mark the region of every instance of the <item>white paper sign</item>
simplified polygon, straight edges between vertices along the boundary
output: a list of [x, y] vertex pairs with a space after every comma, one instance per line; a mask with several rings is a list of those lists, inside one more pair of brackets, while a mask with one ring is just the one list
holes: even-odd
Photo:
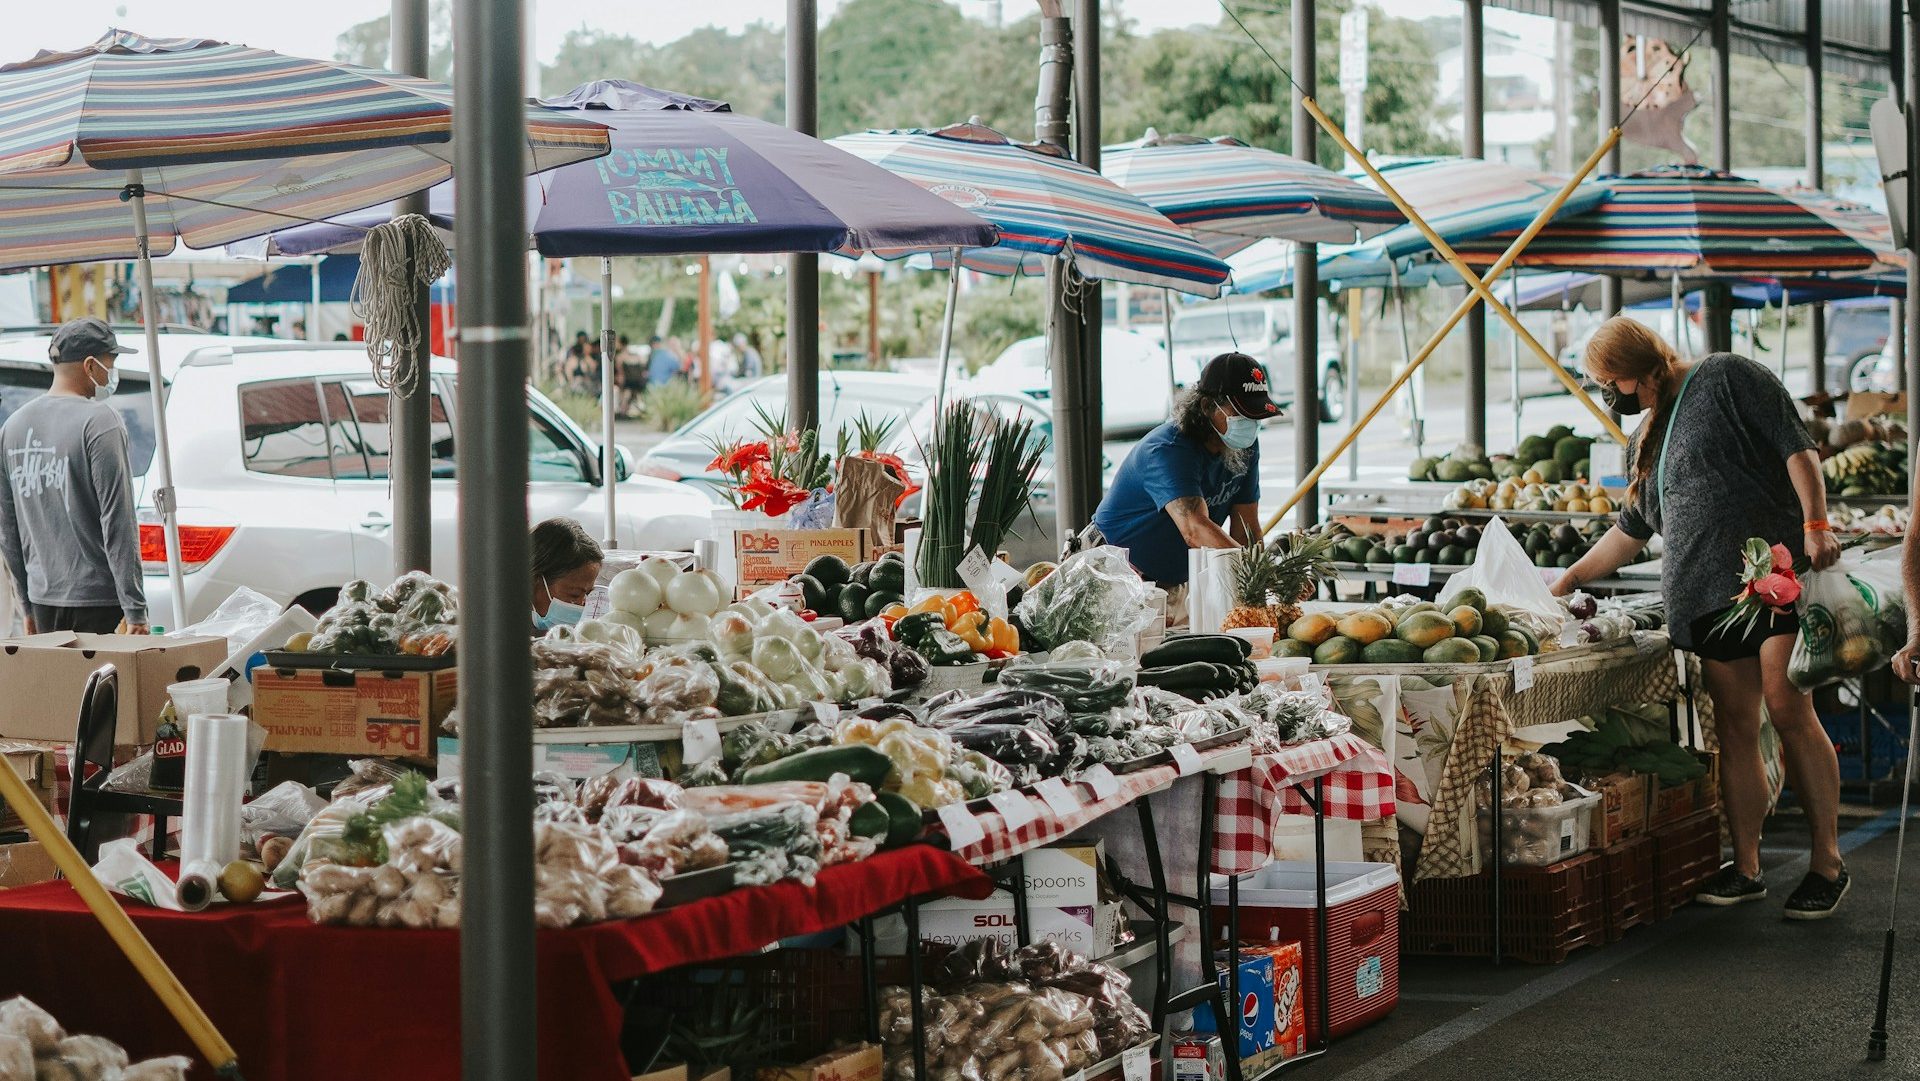
[[1534, 683], [1534, 658], [1530, 656], [1515, 657], [1512, 662], [1512, 673], [1513, 691], [1517, 693], [1530, 689]]
[[1200, 752], [1190, 743], [1176, 743], [1171, 748], [1172, 757], [1182, 777], [1204, 770], [1204, 765]]
[[1150, 1047], [1142, 1045], [1128, 1049], [1122, 1052], [1121, 1059], [1124, 1081], [1151, 1081], [1152, 1071], [1152, 1060]]
[[1081, 810], [1081, 804], [1076, 794], [1061, 778], [1043, 778], [1035, 786], [1036, 791], [1056, 817], [1064, 819]]
[[689, 721], [682, 728], [684, 762], [689, 765], [698, 765], [720, 757], [721, 741], [715, 721], [705, 718]]
[[957, 851], [977, 843], [985, 838], [985, 831], [964, 803], [952, 803], [940, 807], [936, 813], [948, 837], [952, 850]]
[[992, 561], [976, 546], [968, 550], [957, 566], [956, 570], [963, 583], [979, 600], [990, 616], [1006, 619], [1005, 589], [993, 574], [991, 569]]
[[1415, 587], [1427, 587], [1431, 581], [1431, 565], [1419, 563], [1396, 563], [1392, 573], [1393, 584]]
[[823, 725], [831, 726], [837, 724], [841, 715], [840, 707], [835, 703], [820, 701], [816, 701], [811, 704], [816, 720]]
[[1081, 774], [1081, 779], [1089, 784], [1097, 800], [1104, 800], [1118, 794], [1120, 788], [1119, 781], [1105, 764], [1099, 764]]
[[990, 805], [1000, 813], [1008, 830], [1017, 830], [1039, 819], [1039, 814], [1026, 794], [1017, 790], [1009, 790], [992, 794], [989, 798]]

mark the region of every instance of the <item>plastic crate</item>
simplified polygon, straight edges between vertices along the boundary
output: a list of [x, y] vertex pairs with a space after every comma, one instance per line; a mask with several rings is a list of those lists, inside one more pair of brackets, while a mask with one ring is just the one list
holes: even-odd
[[[717, 997], [725, 1004], [744, 1003], [761, 1007], [766, 1026], [764, 1051], [769, 1061], [805, 1061], [847, 1038], [865, 1033], [866, 1021], [861, 959], [835, 948], [784, 949], [731, 959], [723, 963], [682, 968], [648, 978], [645, 995], [649, 1004], [676, 1014], [705, 1015]], [[879, 986], [905, 982], [907, 965], [904, 958], [879, 958]]]
[[[1543, 868], [1515, 867], [1502, 872], [1502, 905], [1503, 957], [1530, 963], [1557, 964], [1576, 949], [1606, 941], [1608, 902], [1604, 859], [1598, 854], [1586, 854]], [[1466, 878], [1425, 880], [1408, 886], [1408, 911], [1402, 915], [1402, 943], [1406, 952], [1420, 955], [1491, 956], [1493, 939], [1490, 878], [1487, 872]]]
[[1696, 813], [1680, 821], [1653, 831], [1656, 881], [1655, 919], [1664, 919], [1678, 908], [1692, 901], [1699, 888], [1715, 874], [1723, 864], [1717, 811]]
[[1639, 836], [1606, 849], [1599, 854], [1605, 866], [1607, 899], [1606, 935], [1609, 942], [1617, 941], [1631, 928], [1652, 923], [1656, 918], [1656, 897], [1657, 877], [1654, 839], [1649, 836]]

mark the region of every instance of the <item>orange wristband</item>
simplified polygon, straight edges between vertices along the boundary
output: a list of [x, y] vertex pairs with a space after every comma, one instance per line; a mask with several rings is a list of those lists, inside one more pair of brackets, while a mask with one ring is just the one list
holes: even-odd
[[1806, 521], [1803, 526], [1805, 532], [1832, 532], [1832, 527], [1829, 521], [1823, 520]]

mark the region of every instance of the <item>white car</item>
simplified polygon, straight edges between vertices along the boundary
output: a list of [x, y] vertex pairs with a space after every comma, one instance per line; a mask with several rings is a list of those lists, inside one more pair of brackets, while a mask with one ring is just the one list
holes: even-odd
[[[381, 583], [393, 578], [391, 491], [386, 476], [388, 394], [372, 380], [364, 346], [350, 343], [309, 343], [256, 338], [166, 334], [160, 340], [185, 569], [186, 620], [173, 613], [160, 522], [152, 507], [154, 442], [145, 356], [124, 357], [113, 405], [129, 426], [150, 621], [172, 629], [202, 619], [235, 589], [245, 585], [283, 603], [324, 610], [344, 583], [358, 577]], [[529, 520], [560, 516], [576, 518], [596, 537], [605, 536], [600, 448], [544, 396], [529, 389]], [[710, 534], [712, 502], [684, 486], [629, 474], [625, 455], [617, 453], [619, 537], [624, 547], [683, 550]], [[453, 361], [436, 358], [432, 363], [434, 464], [432, 488], [433, 574], [453, 581], [458, 564], [455, 419], [459, 407]], [[50, 385], [47, 335], [0, 340], [0, 421]], [[136, 331], [121, 338], [145, 352]]]
[[[1160, 344], [1139, 333], [1108, 327], [1103, 329], [1101, 349], [1103, 428], [1108, 437], [1141, 434], [1168, 420], [1171, 411], [1172, 385], [1166, 353]], [[973, 377], [969, 384], [978, 390], [1027, 395], [1042, 401], [1050, 401], [1052, 386], [1046, 337], [1040, 336], [1016, 341]]]

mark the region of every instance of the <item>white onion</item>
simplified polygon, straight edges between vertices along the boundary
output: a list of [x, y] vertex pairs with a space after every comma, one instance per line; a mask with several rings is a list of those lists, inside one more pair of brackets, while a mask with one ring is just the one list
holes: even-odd
[[723, 603], [714, 582], [696, 572], [679, 575], [666, 584], [663, 595], [666, 606], [676, 612], [683, 614], [698, 614], [704, 617], [718, 611]]
[[683, 613], [676, 615], [667, 632], [668, 637], [683, 639], [702, 639], [707, 636], [710, 622], [708, 615], [700, 613]]
[[662, 608], [643, 618], [643, 634], [649, 641], [668, 636], [677, 616], [671, 609]]
[[657, 557], [648, 557], [640, 563], [638, 569], [644, 572], [664, 589], [668, 582], [679, 576], [682, 572], [672, 561]]
[[615, 576], [608, 588], [610, 604], [614, 610], [640, 616], [645, 616], [659, 609], [662, 601], [662, 587], [649, 572], [638, 569], [630, 569]]

